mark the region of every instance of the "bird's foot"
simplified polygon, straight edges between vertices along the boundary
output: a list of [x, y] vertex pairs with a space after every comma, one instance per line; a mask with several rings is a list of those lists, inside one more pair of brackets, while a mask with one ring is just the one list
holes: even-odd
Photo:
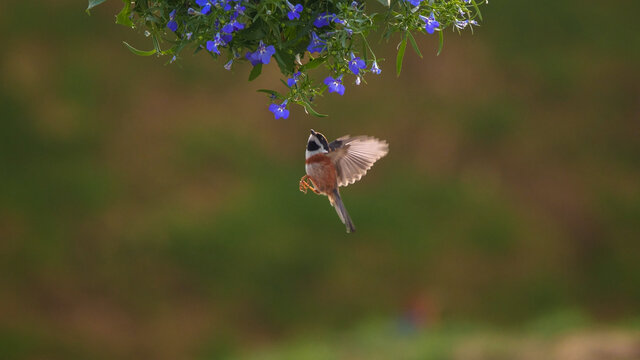
[[[319, 192], [315, 187], [315, 184], [312, 179], [308, 175], [304, 175], [301, 179], [299, 183], [299, 190], [304, 193], [306, 194], [308, 189], [312, 190], [315, 194], [320, 194], [320, 190]], [[311, 185], [305, 181], [307, 181], [308, 179], [311, 183]]]

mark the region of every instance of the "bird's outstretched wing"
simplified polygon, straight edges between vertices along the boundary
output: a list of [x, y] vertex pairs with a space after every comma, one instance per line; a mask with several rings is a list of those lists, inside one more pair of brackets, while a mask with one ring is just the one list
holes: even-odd
[[336, 166], [338, 186], [346, 186], [360, 180], [373, 165], [376, 161], [384, 156], [388, 153], [388, 145], [386, 141], [367, 136], [361, 136], [351, 137], [347, 135], [337, 139], [329, 144], [329, 151], [328, 155], [333, 161]]

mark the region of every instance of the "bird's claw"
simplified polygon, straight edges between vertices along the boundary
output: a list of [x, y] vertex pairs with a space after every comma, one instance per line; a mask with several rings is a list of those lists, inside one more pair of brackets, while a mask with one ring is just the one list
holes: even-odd
[[[311, 189], [314, 193], [319, 194], [321, 193], [317, 190], [316, 191], [313, 181], [309, 176], [310, 175], [304, 175], [301, 179], [299, 183], [299, 190], [304, 193], [306, 194], [308, 189]], [[311, 185], [305, 181], [307, 181], [308, 179], [311, 183]]]

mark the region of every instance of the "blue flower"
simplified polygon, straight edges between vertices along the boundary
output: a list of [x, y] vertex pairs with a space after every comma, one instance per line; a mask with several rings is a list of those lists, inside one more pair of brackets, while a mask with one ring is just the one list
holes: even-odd
[[259, 59], [258, 60], [254, 53], [250, 52], [247, 52], [245, 56], [246, 59], [250, 62], [252, 66], [255, 66], [261, 63]]
[[244, 14], [244, 12], [246, 9], [246, 7], [241, 5], [240, 3], [239, 3], [234, 6], [234, 10], [239, 14]]
[[227, 70], [231, 70], [232, 65], [233, 63], [233, 59], [231, 60], [229, 60], [224, 66], [225, 69]]
[[212, 4], [207, 0], [196, 0], [196, 4], [202, 8], [200, 12], [202, 15], [206, 15], [211, 12], [211, 10]]
[[358, 75], [360, 71], [360, 69], [362, 69], [366, 68], [366, 64], [365, 61], [358, 57], [354, 57], [356, 56], [351, 51], [351, 59], [348, 64], [348, 66], [350, 70], [353, 74]]
[[352, 7], [356, 9], [358, 8], [358, 2], [354, 0], [353, 2], [352, 0], [351, 7]]
[[252, 66], [255, 66], [261, 63], [260, 59], [256, 56], [256, 53], [252, 52], [247, 52], [245, 56], [246, 59], [249, 60]]
[[467, 27], [468, 26], [477, 26], [479, 25], [477, 21], [473, 20], [456, 20], [454, 24], [456, 27], [457, 28], [461, 30]]
[[206, 45], [206, 49], [211, 52], [213, 52], [217, 54], [220, 54], [218, 47], [221, 46], [223, 47], [226, 46], [226, 42], [224, 41], [220, 35], [220, 33], [217, 33], [214, 39], [215, 40], [211, 40], [207, 41]]
[[245, 24], [239, 22], [234, 18], [232, 18], [231, 21], [226, 24], [222, 29], [223, 32], [226, 33], [230, 34], [234, 32], [235, 31], [244, 29], [245, 25]]
[[423, 0], [407, 0], [411, 5], [415, 6], [419, 6], [420, 4]]
[[343, 25], [346, 24], [346, 21], [340, 19], [336, 16], [335, 15], [332, 19], [333, 22], [336, 23]]
[[433, 13], [428, 17], [421, 15], [418, 16], [425, 22], [425, 29], [427, 33], [432, 34], [433, 34], [436, 29], [440, 26], [440, 23], [436, 20], [435, 19]]
[[286, 100], [280, 105], [274, 103], [270, 104], [269, 109], [274, 115], [276, 120], [277, 119], [281, 118], [286, 120], [289, 116], [289, 111], [286, 107], [288, 100]]
[[175, 9], [169, 13], [169, 17], [170, 21], [167, 23], [167, 27], [172, 31], [174, 32], [176, 31], [178, 27], [178, 23], [174, 20], [175, 18], [176, 11]]
[[224, 42], [227, 43], [231, 42], [231, 41], [233, 38], [234, 37], [230, 34], [222, 34], [221, 37]]
[[379, 74], [381, 73], [381, 69], [378, 66], [376, 61], [375, 59], [371, 67], [371, 72], [375, 74]]
[[312, 37], [311, 41], [307, 48], [307, 50], [311, 53], [324, 51], [326, 47], [326, 42], [319, 38], [315, 32], [311, 32]]
[[300, 72], [297, 72], [293, 74], [292, 78], [289, 78], [287, 81], [288, 86], [291, 87], [295, 85], [299, 80], [299, 78], [301, 74]]
[[303, 9], [303, 6], [300, 4], [296, 4], [295, 6], [292, 4], [287, 0], [286, 2], [290, 10], [287, 15], [289, 19], [290, 20], [299, 19], [300, 17], [300, 13]]
[[275, 53], [275, 49], [273, 45], [266, 46], [261, 40], [256, 51], [252, 53], [248, 51], [245, 57], [250, 61], [253, 66], [255, 66], [260, 63], [264, 64], [268, 64], [271, 58]]
[[325, 26], [328, 26], [332, 20], [337, 15], [333, 14], [330, 14], [326, 12], [322, 12], [324, 13], [319, 14], [317, 18], [314, 20], [313, 25], [318, 28], [321, 28]]
[[215, 0], [216, 4], [217, 5], [222, 7], [224, 11], [230, 11], [232, 8], [228, 1], [222, 0]]
[[325, 77], [324, 84], [328, 85], [329, 93], [333, 92], [337, 92], [338, 94], [342, 96], [344, 94], [345, 88], [343, 84], [342, 83], [342, 75], [338, 76], [340, 77], [334, 78], [330, 76], [329, 75], [326, 79]]

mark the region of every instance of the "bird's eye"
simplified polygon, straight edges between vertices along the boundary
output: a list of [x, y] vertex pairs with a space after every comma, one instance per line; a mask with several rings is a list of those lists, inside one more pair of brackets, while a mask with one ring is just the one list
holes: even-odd
[[307, 150], [310, 151], [314, 151], [319, 149], [320, 148], [318, 144], [314, 141], [309, 141], [307, 146]]

